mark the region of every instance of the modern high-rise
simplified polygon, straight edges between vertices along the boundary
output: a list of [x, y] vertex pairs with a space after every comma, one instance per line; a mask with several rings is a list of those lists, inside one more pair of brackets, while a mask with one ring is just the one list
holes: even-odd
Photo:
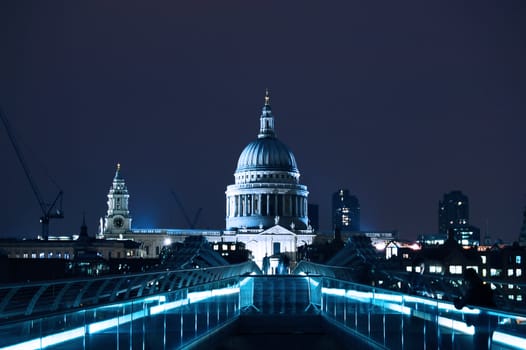
[[469, 198], [460, 191], [456, 190], [443, 194], [443, 199], [439, 201], [438, 210], [438, 231], [442, 234], [447, 234], [450, 228], [469, 225]]
[[462, 245], [478, 245], [480, 242], [480, 229], [474, 226], [470, 225], [469, 218], [469, 198], [459, 190], [455, 190], [444, 194], [438, 205], [438, 227], [439, 233], [446, 235], [452, 233], [457, 242]]
[[348, 189], [341, 189], [334, 193], [333, 192], [332, 201], [332, 221], [333, 229], [338, 229], [342, 232], [349, 232], [360, 231], [360, 206], [358, 198], [350, 193]]

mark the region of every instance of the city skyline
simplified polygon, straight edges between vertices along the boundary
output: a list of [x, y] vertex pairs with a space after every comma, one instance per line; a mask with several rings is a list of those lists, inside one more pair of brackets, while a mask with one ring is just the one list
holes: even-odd
[[[320, 230], [330, 232], [332, 192], [344, 187], [360, 199], [362, 230], [398, 230], [402, 239], [415, 239], [419, 234], [438, 232], [437, 203], [446, 191], [460, 190], [470, 198], [470, 222], [495, 238], [518, 240], [526, 200], [525, 119], [526, 57], [524, 11], [519, 2], [492, 4], [444, 2], [439, 4], [381, 2], [377, 4], [315, 3], [215, 4], [169, 4], [156, 1], [142, 4], [124, 2], [52, 3], [5, 1], [0, 6], [0, 20], [7, 25], [0, 33], [0, 104], [7, 115], [35, 180], [47, 201], [56, 196], [55, 181], [64, 192], [64, 219], [50, 221], [50, 234], [77, 234], [85, 212], [90, 236], [95, 234], [100, 217], [105, 216], [107, 195], [118, 162], [122, 164], [122, 172], [130, 194], [130, 209], [134, 227], [188, 228], [170, 191], [175, 190], [191, 217], [202, 207], [197, 228], [225, 229], [225, 188], [234, 182], [235, 163], [246, 144], [256, 139], [265, 89], [270, 89], [277, 136], [295, 155], [303, 184], [309, 187], [309, 203], [319, 204]], [[2, 124], [0, 131], [1, 194], [0, 237], [23, 236], [40, 233], [40, 209]]]

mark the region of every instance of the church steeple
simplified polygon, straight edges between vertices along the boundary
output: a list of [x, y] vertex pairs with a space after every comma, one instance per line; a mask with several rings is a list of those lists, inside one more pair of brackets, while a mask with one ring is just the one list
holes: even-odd
[[126, 233], [131, 231], [131, 218], [128, 204], [129, 200], [129, 196], [125, 181], [121, 176], [120, 169], [121, 171], [121, 165], [117, 163], [117, 167], [113, 181], [107, 196], [108, 198], [107, 205], [108, 203], [108, 209], [106, 217], [104, 219], [104, 234], [115, 233], [119, 234]]
[[260, 118], [260, 131], [257, 138], [275, 137], [274, 122], [274, 118], [272, 114], [270, 103], [270, 98], [269, 91], [270, 90], [266, 89], [265, 96], [265, 101]]
[[85, 218], [85, 213], [83, 213], [83, 217], [82, 226], [81, 224], [78, 240], [81, 241], [85, 241], [89, 240], [88, 231]]

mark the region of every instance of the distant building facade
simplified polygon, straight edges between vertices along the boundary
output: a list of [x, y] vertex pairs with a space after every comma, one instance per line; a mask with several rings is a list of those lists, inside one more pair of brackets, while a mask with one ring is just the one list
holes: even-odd
[[112, 240], [96, 239], [93, 237], [88, 237], [87, 227], [84, 221], [81, 227], [79, 235], [60, 237], [49, 236], [48, 240], [34, 239], [5, 239], [0, 241], [0, 249], [8, 258], [17, 259], [56, 259], [75, 260], [84, 255], [88, 252], [93, 255], [106, 259], [119, 258], [117, 259], [130, 258], [138, 258], [145, 257], [140, 244], [130, 240]]
[[341, 189], [334, 193], [333, 192], [332, 201], [332, 224], [334, 229], [339, 228], [341, 232], [353, 232], [360, 231], [360, 206], [358, 198], [354, 195], [350, 194], [349, 190], [345, 189]]

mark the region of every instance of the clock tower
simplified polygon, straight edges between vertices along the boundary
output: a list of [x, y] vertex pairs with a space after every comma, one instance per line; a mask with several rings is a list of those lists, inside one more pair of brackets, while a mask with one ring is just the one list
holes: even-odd
[[129, 196], [127, 188], [124, 180], [120, 174], [120, 164], [118, 164], [112, 185], [107, 196], [108, 198], [107, 205], [108, 203], [108, 209], [107, 214], [104, 219], [104, 225], [103, 234], [116, 234], [131, 233], [131, 218], [128, 206]]

